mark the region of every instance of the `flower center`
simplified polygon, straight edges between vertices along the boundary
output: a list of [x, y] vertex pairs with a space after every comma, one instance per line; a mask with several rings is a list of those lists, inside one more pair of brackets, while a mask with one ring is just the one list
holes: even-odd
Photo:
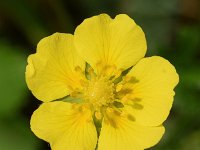
[[107, 79], [103, 77], [96, 77], [89, 80], [87, 86], [85, 88], [84, 96], [86, 101], [94, 105], [95, 106], [100, 107], [104, 105], [106, 106], [111, 103], [113, 102], [114, 98], [114, 84], [110, 81]]

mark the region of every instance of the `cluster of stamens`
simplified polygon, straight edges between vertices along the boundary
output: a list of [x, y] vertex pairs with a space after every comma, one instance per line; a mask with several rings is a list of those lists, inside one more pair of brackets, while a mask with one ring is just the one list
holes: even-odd
[[[118, 71], [120, 72], [114, 74], [114, 76], [110, 76], [110, 77], [103, 74], [95, 73], [95, 72], [90, 66], [88, 70], [87, 68], [86, 75], [86, 77], [80, 82], [83, 88], [78, 92], [73, 92], [72, 95], [70, 96], [74, 96], [73, 93], [74, 93], [76, 97], [78, 94], [78, 98], [82, 99], [83, 103], [87, 104], [89, 104], [84, 106], [89, 106], [93, 111], [94, 115], [96, 119], [101, 120], [104, 115], [104, 120], [109, 120], [107, 121], [111, 122], [112, 118], [116, 116], [121, 116], [122, 114], [121, 108], [123, 108], [124, 103], [128, 104], [125, 99], [126, 98], [130, 97], [132, 92], [128, 85], [137, 82], [134, 78], [130, 78], [128, 77], [121, 79], [120, 83], [118, 82], [113, 82], [121, 75], [121, 71]], [[128, 119], [134, 120], [132, 116], [130, 114], [126, 114], [123, 110], [123, 115], [127, 116]], [[81, 69], [76, 68], [78, 69], [75, 70], [84, 75], [85, 75], [85, 73], [81, 72]]]
[[84, 100], [87, 102], [91, 103], [96, 107], [106, 106], [107, 105], [113, 102], [114, 98], [114, 84], [110, 81], [104, 77], [95, 77], [88, 81], [87, 85], [84, 90]]

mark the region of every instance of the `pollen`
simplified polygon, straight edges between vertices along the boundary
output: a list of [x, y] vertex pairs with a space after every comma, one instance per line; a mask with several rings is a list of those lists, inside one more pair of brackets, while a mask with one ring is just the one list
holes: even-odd
[[95, 106], [101, 107], [102, 106], [106, 106], [113, 102], [114, 100], [114, 84], [110, 81], [104, 77], [95, 77], [90, 80], [88, 80], [88, 83], [86, 87], [85, 88], [84, 93], [84, 97], [85, 101], [90, 103]]

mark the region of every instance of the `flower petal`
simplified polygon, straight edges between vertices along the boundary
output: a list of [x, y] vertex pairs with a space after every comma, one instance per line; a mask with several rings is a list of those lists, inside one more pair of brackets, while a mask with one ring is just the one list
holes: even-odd
[[[152, 126], [157, 126], [163, 123], [166, 119], [169, 114], [173, 101], [174, 92], [173, 90], [178, 83], [179, 79], [178, 75], [173, 65], [162, 57], [154, 56], [153, 57], [145, 58], [139, 61], [139, 63], [135, 65], [132, 69], [127, 75], [128, 79], [131, 77], [133, 81], [131, 87], [129, 82], [127, 88], [131, 91], [130, 94], [126, 94], [127, 98], [123, 100], [124, 104], [132, 102], [132, 106], [126, 107], [129, 112], [136, 118], [136, 121], [143, 125]], [[124, 86], [126, 87], [126, 83]]]
[[[151, 147], [158, 143], [164, 133], [164, 127], [162, 126], [156, 127], [152, 127], [142, 126], [135, 123], [137, 122], [128, 119], [128, 118], [120, 116], [116, 116], [110, 119], [111, 122], [107, 121], [104, 120], [100, 134], [98, 146], [98, 150], [143, 150], [143, 149]], [[109, 114], [112, 116], [115, 114]], [[113, 122], [115, 122], [115, 125], [113, 125]]]
[[73, 43], [73, 36], [69, 34], [60, 33], [56, 33], [52, 35], [41, 40], [38, 45], [36, 54], [33, 54], [28, 57], [28, 64], [26, 68], [26, 81], [29, 88], [36, 97], [40, 100], [45, 102], [53, 100], [67, 96], [70, 92], [72, 88], [79, 88], [80, 86], [79, 80], [81, 79], [80, 72], [75, 71], [76, 67], [81, 68], [84, 72], [85, 66], [85, 62], [80, 58], [75, 49]]
[[31, 128], [34, 133], [40, 138], [50, 143], [52, 149], [55, 150], [95, 150], [97, 139], [97, 133], [92, 118], [91, 111], [83, 107], [78, 107], [77, 108], [78, 104], [72, 104], [64, 102], [46, 102], [48, 103], [43, 103], [33, 114], [31, 120]]
[[106, 14], [103, 14], [86, 19], [76, 28], [74, 36], [75, 46], [82, 57], [95, 69], [100, 73], [107, 73], [111, 71], [114, 66], [117, 69], [121, 69], [123, 70], [128, 68], [135, 64], [139, 60], [145, 55], [146, 51], [146, 41], [145, 36], [142, 30], [131, 18], [124, 14], [117, 15], [113, 20]]

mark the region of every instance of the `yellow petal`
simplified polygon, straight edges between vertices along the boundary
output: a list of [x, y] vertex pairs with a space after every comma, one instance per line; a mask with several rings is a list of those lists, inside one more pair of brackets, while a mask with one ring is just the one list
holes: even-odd
[[80, 71], [76, 71], [75, 72], [76, 68], [81, 68], [84, 72], [85, 66], [85, 62], [80, 58], [75, 49], [73, 43], [73, 36], [69, 34], [60, 33], [56, 33], [52, 35], [41, 40], [38, 45], [36, 54], [33, 54], [28, 57], [28, 64], [26, 68], [26, 81], [29, 88], [36, 97], [40, 100], [45, 102], [53, 100], [67, 96], [70, 92], [72, 88], [79, 88], [80, 86], [79, 80], [81, 79], [81, 75]]
[[157, 126], [163, 123], [166, 119], [169, 114], [170, 110], [172, 106], [174, 94], [175, 94], [173, 90], [177, 84], [179, 80], [179, 78], [173, 65], [168, 61], [161, 57], [153, 56], [154, 57], [145, 58], [139, 61], [132, 69], [127, 76], [128, 78], [132, 77], [133, 82], [127, 84], [129, 85], [125, 88], [129, 88], [130, 94], [127, 94], [127, 99], [122, 101], [125, 103], [132, 103], [131, 107], [126, 107], [129, 112], [136, 118], [136, 121], [143, 125], [152, 126]]
[[[98, 150], [143, 150], [143, 149], [151, 147], [158, 143], [164, 133], [164, 128], [163, 126], [155, 127], [151, 127], [138, 125], [135, 121], [132, 121], [125, 117], [120, 116], [116, 116], [114, 117], [109, 119], [110, 121], [103, 122], [98, 144]], [[112, 116], [115, 114], [107, 114]], [[115, 125], [113, 125], [113, 122], [115, 122]]]
[[46, 102], [48, 103], [43, 103], [33, 114], [31, 118], [31, 128], [34, 133], [40, 138], [50, 143], [52, 150], [95, 150], [97, 140], [97, 136], [96, 129], [93, 122], [92, 117], [91, 111], [83, 107], [76, 107], [79, 105], [74, 105], [69, 103], [63, 102]]
[[142, 30], [131, 18], [124, 14], [117, 15], [113, 20], [106, 14], [103, 14], [86, 19], [76, 28], [74, 36], [75, 46], [82, 57], [99, 73], [104, 73], [109, 74], [113, 69], [118, 69], [123, 70], [128, 68], [133, 65], [145, 55], [146, 51], [146, 41], [145, 36]]

